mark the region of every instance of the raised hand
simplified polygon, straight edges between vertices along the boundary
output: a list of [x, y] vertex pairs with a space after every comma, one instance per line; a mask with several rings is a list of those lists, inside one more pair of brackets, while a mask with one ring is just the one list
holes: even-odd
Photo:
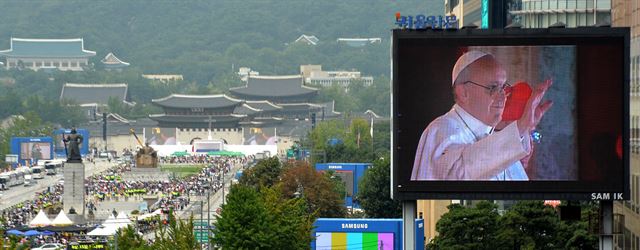
[[553, 102], [548, 100], [542, 103], [541, 102], [546, 92], [553, 83], [553, 81], [549, 79], [542, 83], [537, 85], [533, 91], [526, 105], [522, 116], [517, 122], [518, 129], [521, 135], [527, 135], [537, 126], [541, 119], [548, 109], [552, 106]]

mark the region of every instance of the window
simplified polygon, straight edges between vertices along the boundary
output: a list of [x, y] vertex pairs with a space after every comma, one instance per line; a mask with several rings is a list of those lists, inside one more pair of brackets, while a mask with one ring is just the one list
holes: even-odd
[[596, 8], [599, 9], [611, 9], [611, 0], [596, 0]]
[[596, 23], [603, 23], [607, 22], [610, 23], [611, 21], [611, 13], [609, 12], [598, 12], [596, 15]]
[[567, 19], [567, 14], [563, 13], [559, 13], [561, 14], [557, 14], [557, 21], [562, 22], [566, 24], [568, 24]]
[[558, 1], [557, 2], [557, 9], [561, 9], [560, 10], [568, 8], [567, 7], [567, 1], [565, 0], [560, 0]]
[[587, 0], [576, 0], [577, 4], [576, 9], [586, 9], [587, 6], [586, 3]]
[[586, 25], [590, 25], [597, 24], [594, 21], [594, 17], [593, 13], [586, 12], [588, 13], [585, 14], [586, 18]]
[[61, 67], [69, 67], [69, 63], [67, 62], [62, 62], [61, 65]]
[[578, 15], [577, 13], [577, 18], [578, 18], [577, 22], [577, 26], [585, 26], [587, 25], [586, 20], [586, 15], [588, 14], [583, 13], [579, 13]]

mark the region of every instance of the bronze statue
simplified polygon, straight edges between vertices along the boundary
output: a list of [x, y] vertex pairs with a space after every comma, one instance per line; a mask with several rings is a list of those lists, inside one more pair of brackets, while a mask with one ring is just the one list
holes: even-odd
[[71, 132], [72, 133], [66, 136], [65, 136], [63, 140], [65, 144], [65, 147], [68, 149], [67, 154], [67, 162], [81, 163], [82, 159], [79, 148], [81, 143], [83, 142], [83, 137], [79, 134], [77, 134], [76, 128], [72, 128]]

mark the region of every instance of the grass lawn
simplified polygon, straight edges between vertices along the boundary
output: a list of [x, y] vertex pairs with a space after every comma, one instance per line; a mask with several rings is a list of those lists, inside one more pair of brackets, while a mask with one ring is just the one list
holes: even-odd
[[185, 177], [193, 175], [198, 173], [202, 170], [201, 169], [205, 167], [205, 165], [162, 165], [161, 164], [160, 169], [165, 172], [169, 172], [174, 173], [176, 177]]

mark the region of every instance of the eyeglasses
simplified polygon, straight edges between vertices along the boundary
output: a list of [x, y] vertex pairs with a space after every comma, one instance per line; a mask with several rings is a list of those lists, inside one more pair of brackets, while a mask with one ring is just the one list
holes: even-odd
[[505, 84], [501, 86], [497, 85], [486, 86], [472, 81], [465, 81], [464, 84], [469, 83], [483, 88], [489, 91], [489, 95], [491, 96], [495, 96], [499, 91], [503, 91], [507, 97], [508, 96], [509, 96], [512, 90], [512, 86], [510, 84], [506, 83]]

